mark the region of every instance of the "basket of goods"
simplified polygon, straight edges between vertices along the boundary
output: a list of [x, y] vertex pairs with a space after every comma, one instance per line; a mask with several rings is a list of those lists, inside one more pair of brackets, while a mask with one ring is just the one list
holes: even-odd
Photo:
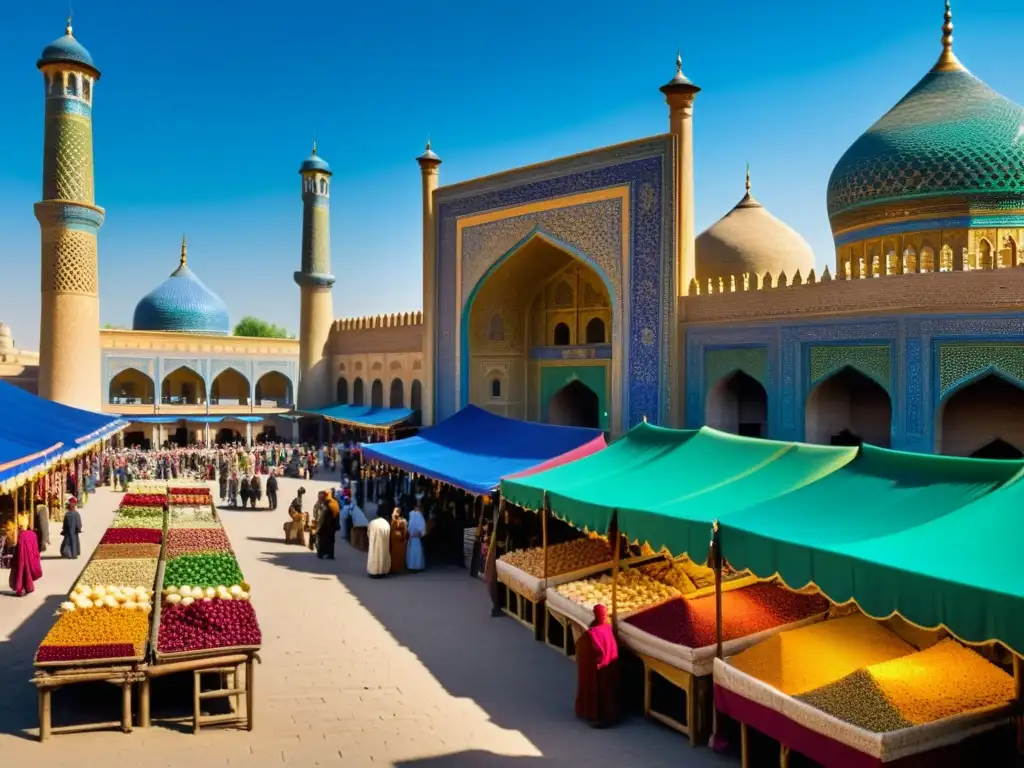
[[61, 604], [57, 620], [44, 639], [36, 653], [35, 664], [42, 666], [67, 666], [77, 664], [134, 661], [144, 659], [149, 632], [152, 590], [146, 587], [91, 586], [80, 584], [75, 587], [68, 600]]
[[[613, 576], [605, 573], [564, 584], [547, 590], [546, 599], [549, 606], [558, 612], [586, 626], [593, 620], [593, 607], [601, 603], [612, 613]], [[619, 572], [615, 590], [615, 601], [617, 613], [621, 619], [640, 610], [680, 596], [679, 590], [645, 576], [639, 569], [624, 569]]]
[[725, 661], [715, 661], [716, 705], [745, 722], [738, 714], [765, 711], [776, 713], [748, 724], [779, 739], [778, 726], [792, 734], [811, 733], [812, 737], [786, 741], [796, 751], [820, 762], [826, 751], [850, 764], [865, 754], [884, 763], [924, 752], [1011, 722], [1015, 689], [1012, 676], [950, 637], [920, 650], [861, 613], [777, 634]]
[[607, 541], [596, 537], [587, 537], [547, 547], [547, 584], [544, 583], [545, 559], [543, 547], [512, 551], [497, 560], [497, 573], [499, 580], [517, 592], [537, 601], [542, 597], [546, 588], [574, 581], [606, 569], [611, 565], [612, 554]]
[[122, 498], [119, 512], [125, 508], [140, 507], [151, 507], [162, 508], [168, 499], [165, 493], [127, 493]]

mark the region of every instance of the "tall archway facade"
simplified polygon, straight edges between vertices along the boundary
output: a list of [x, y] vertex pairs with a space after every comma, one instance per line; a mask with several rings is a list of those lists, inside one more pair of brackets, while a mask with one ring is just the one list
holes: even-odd
[[763, 385], [747, 373], [737, 370], [722, 377], [708, 392], [705, 409], [706, 425], [722, 431], [750, 437], [767, 437], [768, 429], [768, 395]]
[[950, 393], [942, 402], [936, 416], [937, 452], [947, 455], [1015, 458], [1013, 451], [1024, 451], [1024, 386], [994, 373], [986, 373], [972, 381], [968, 381]]
[[844, 367], [816, 385], [807, 399], [805, 420], [806, 442], [828, 445], [850, 445], [863, 442], [882, 447], [889, 447], [891, 443], [892, 420], [893, 410], [890, 396], [881, 385], [855, 368]]

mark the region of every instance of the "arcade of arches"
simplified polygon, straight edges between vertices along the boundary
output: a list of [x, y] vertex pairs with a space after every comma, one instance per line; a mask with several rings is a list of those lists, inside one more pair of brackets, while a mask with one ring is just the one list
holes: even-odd
[[[612, 303], [607, 287], [594, 269], [543, 237], [534, 236], [501, 263], [480, 285], [468, 310], [469, 402], [501, 415], [519, 419], [609, 429], [612, 398], [609, 383], [613, 355], [619, 354], [612, 340]], [[571, 359], [574, 376], [563, 376], [555, 392], [547, 384], [551, 370], [562, 366]]]
[[[255, 396], [250, 403], [250, 380], [235, 369], [229, 367], [220, 372], [212, 381], [209, 388], [209, 404], [227, 406], [254, 406], [285, 408], [293, 404], [292, 384], [286, 375], [277, 371], [266, 372], [255, 382]], [[207, 383], [202, 377], [186, 365], [169, 372], [160, 383], [160, 402], [165, 405], [196, 406], [207, 406]], [[156, 387], [152, 378], [136, 368], [127, 368], [116, 374], [109, 383], [108, 403], [123, 405], [154, 405]]]
[[417, 379], [413, 379], [410, 386], [410, 395], [407, 403], [405, 393], [405, 384], [403, 379], [397, 377], [392, 380], [388, 390], [386, 403], [384, 385], [382, 379], [376, 379], [372, 382], [369, 403], [366, 402], [365, 387], [362, 377], [357, 377], [352, 383], [350, 396], [350, 385], [348, 379], [343, 376], [336, 381], [336, 403], [344, 405], [369, 405], [375, 407], [402, 408], [407, 407], [414, 411], [420, 410], [422, 401], [422, 383]]

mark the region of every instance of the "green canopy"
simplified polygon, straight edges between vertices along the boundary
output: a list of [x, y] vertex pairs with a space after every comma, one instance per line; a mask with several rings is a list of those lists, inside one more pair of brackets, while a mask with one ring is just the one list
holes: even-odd
[[720, 521], [722, 551], [732, 566], [766, 577], [777, 573], [793, 589], [813, 584], [835, 602], [855, 600], [866, 613], [879, 619], [896, 613], [915, 624], [929, 628], [944, 626], [967, 643], [1000, 640], [1024, 654], [1024, 561], [1020, 549], [1024, 534], [1024, 463], [911, 454], [864, 446], [855, 460], [839, 470], [797, 490], [735, 512]]
[[708, 428], [686, 431], [673, 430], [641, 423], [602, 452], [534, 476], [502, 480], [502, 494], [509, 502], [531, 509], [540, 509], [546, 490], [551, 511], [580, 528], [605, 533], [617, 509], [619, 528], [633, 540], [646, 541], [657, 549], [664, 547], [675, 553], [690, 553], [702, 561], [707, 551], [711, 520], [799, 488], [837, 470], [855, 458], [858, 449], [815, 446], [739, 437]]

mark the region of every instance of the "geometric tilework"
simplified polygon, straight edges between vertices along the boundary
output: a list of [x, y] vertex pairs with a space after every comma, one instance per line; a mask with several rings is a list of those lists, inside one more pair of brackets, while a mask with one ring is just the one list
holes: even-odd
[[758, 381], [763, 387], [767, 387], [768, 352], [766, 347], [738, 347], [730, 349], [710, 349], [705, 351], [704, 378], [706, 391], [710, 390], [721, 380], [725, 377], [736, 372], [742, 372]]
[[889, 345], [845, 345], [841, 346], [815, 346], [810, 349], [809, 361], [811, 386], [828, 377], [843, 368], [848, 367], [855, 369], [877, 382], [888, 392], [891, 386], [891, 349]]
[[141, 299], [136, 306], [133, 321], [133, 329], [143, 331], [167, 331], [218, 334], [231, 334], [229, 310], [223, 300], [203, 284], [187, 265], [183, 264], [155, 289]]
[[63, 115], [46, 121], [44, 165], [44, 199], [71, 200], [94, 204], [92, 136], [91, 121], [78, 116]]
[[42, 291], [49, 291], [66, 293], [98, 294], [97, 240], [95, 234], [74, 230], [58, 228], [48, 228], [43, 230], [42, 247]]
[[940, 400], [962, 383], [987, 370], [995, 371], [1018, 382], [1024, 387], [1024, 344], [948, 344], [939, 344], [939, 364]]

